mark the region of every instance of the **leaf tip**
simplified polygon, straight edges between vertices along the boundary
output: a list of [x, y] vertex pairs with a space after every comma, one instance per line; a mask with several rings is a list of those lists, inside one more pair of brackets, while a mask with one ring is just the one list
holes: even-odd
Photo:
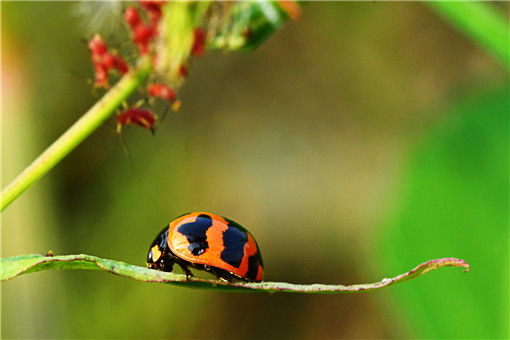
[[470, 271], [470, 266], [465, 260], [453, 258], [450, 260], [453, 260], [454, 263], [452, 264], [458, 267], [464, 268], [463, 272], [465, 273]]
[[470, 266], [467, 262], [463, 261], [465, 262], [460, 266], [464, 268], [463, 273], [466, 273], [470, 271]]
[[464, 268], [463, 272], [469, 272], [470, 270], [470, 265], [464, 260], [456, 258], [445, 258], [443, 259], [439, 259], [438, 262], [439, 260], [442, 264], [442, 266], [453, 266], [457, 267]]

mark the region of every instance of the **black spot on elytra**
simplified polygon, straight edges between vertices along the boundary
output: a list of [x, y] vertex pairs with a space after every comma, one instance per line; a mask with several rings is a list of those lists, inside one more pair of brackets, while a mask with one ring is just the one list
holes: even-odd
[[212, 221], [211, 217], [205, 214], [203, 214], [198, 216], [195, 222], [188, 223], [180, 225], [177, 230], [186, 237], [189, 243], [188, 249], [190, 250], [193, 255], [198, 256], [204, 253], [208, 247], [206, 232], [212, 225]]
[[251, 255], [248, 260], [248, 270], [246, 274], [246, 277], [251, 280], [255, 280], [257, 276], [259, 265], [259, 261], [257, 257], [253, 255]]
[[237, 228], [229, 221], [229, 226], [227, 230], [223, 233], [223, 241], [225, 249], [221, 252], [221, 259], [234, 267], [239, 268], [243, 258], [244, 254], [244, 249], [245, 245], [248, 240], [245, 232]]

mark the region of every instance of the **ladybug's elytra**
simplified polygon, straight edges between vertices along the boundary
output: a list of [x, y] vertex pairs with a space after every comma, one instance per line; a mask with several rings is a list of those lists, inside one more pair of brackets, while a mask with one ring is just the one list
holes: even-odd
[[189, 267], [207, 271], [215, 275], [220, 279], [226, 281], [239, 280], [260, 282], [263, 278], [263, 262], [259, 248], [254, 238], [244, 227], [229, 219], [213, 214], [201, 212], [194, 212], [180, 216], [174, 220], [160, 232], [150, 247], [147, 260], [148, 268], [171, 272], [175, 263], [181, 267], [189, 278], [192, 274]]

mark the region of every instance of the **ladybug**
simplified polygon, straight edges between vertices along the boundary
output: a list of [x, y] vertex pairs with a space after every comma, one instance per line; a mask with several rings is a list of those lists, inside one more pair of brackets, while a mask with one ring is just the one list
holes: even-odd
[[229, 219], [214, 214], [202, 212], [193, 212], [181, 216], [175, 219], [159, 233], [150, 247], [147, 259], [148, 268], [171, 272], [175, 263], [185, 271], [187, 280], [193, 275], [188, 267], [207, 271], [217, 276], [218, 279], [229, 282], [236, 280], [261, 282], [263, 278], [263, 262], [259, 248], [254, 238], [244, 227]]

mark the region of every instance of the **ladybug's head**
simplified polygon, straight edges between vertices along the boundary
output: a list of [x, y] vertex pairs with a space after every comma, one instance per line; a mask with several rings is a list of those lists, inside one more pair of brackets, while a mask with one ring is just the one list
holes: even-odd
[[173, 262], [168, 255], [167, 247], [168, 225], [160, 232], [153, 242], [149, 250], [147, 258], [147, 264], [148, 268], [160, 270], [165, 271], [172, 271], [173, 266]]

